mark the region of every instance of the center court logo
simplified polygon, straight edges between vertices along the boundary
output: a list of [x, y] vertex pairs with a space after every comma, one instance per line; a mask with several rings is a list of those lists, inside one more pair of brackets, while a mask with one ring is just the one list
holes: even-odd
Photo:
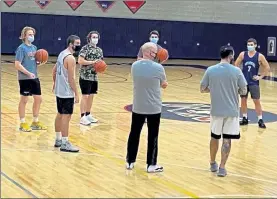
[[[165, 119], [194, 122], [210, 122], [210, 105], [208, 104], [196, 103], [187, 103], [169, 102], [165, 102], [163, 103], [162, 112], [162, 118]], [[263, 118], [265, 122], [273, 122], [277, 121], [277, 114], [272, 113], [268, 112], [263, 112]], [[251, 109], [248, 109], [248, 117], [250, 121], [248, 122], [253, 123], [257, 123], [257, 118], [255, 110]], [[125, 110], [129, 111], [130, 113], [132, 110], [132, 105], [127, 105], [126, 107], [125, 105]]]

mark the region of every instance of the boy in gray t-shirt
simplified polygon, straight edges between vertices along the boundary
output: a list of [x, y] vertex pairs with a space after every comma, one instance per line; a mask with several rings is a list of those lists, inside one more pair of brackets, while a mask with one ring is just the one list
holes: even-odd
[[[218, 176], [225, 177], [227, 174], [225, 167], [226, 162], [228, 158], [231, 147], [231, 139], [240, 139], [239, 118], [239, 94], [243, 94], [247, 92], [247, 83], [241, 70], [233, 65], [229, 64], [231, 63], [234, 57], [234, 49], [230, 46], [223, 46], [220, 50], [221, 59], [220, 63], [210, 67], [207, 69], [201, 82], [201, 92], [210, 92], [211, 102], [211, 136], [210, 149], [211, 159], [210, 163], [211, 167], [210, 170], [215, 173], [218, 169]], [[222, 156], [221, 163], [219, 169], [217, 164], [215, 161], [216, 155], [221, 134], [223, 135]]]
[[[19, 111], [20, 125], [19, 130], [25, 132], [29, 132], [33, 130], [46, 130], [47, 128], [39, 119], [40, 106], [42, 101], [40, 80], [39, 80], [37, 68], [38, 66], [35, 57], [37, 51], [37, 47], [32, 44], [35, 38], [35, 34], [36, 32], [34, 28], [26, 26], [22, 29], [20, 39], [22, 40], [22, 44], [17, 48], [15, 58], [15, 67], [18, 73], [18, 79], [20, 90], [20, 100], [18, 109]], [[29, 96], [32, 96], [34, 100], [33, 105], [33, 121], [31, 125], [25, 121], [25, 112], [26, 106]], [[40, 63], [41, 66], [46, 63]]]

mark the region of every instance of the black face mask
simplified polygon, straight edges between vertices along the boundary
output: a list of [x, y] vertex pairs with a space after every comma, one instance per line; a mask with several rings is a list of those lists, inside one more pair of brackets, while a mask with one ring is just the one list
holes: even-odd
[[74, 52], [73, 55], [74, 57], [78, 57], [79, 53], [80, 49], [81, 51], [81, 46], [73, 46], [72, 48]]
[[75, 52], [79, 52], [81, 50], [81, 46], [80, 45], [78, 46], [73, 46], [73, 48], [72, 48]]
[[[155, 60], [157, 57], [157, 53], [151, 51], [150, 54]], [[153, 56], [154, 55], [156, 56]]]

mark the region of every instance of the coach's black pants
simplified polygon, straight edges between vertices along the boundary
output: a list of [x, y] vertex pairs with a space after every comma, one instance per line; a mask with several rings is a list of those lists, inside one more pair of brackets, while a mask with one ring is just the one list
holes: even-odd
[[132, 119], [131, 130], [128, 141], [127, 152], [127, 156], [126, 161], [129, 163], [134, 163], [136, 160], [138, 150], [141, 131], [147, 117], [148, 133], [148, 139], [147, 160], [147, 165], [156, 165], [157, 161], [158, 149], [158, 138], [160, 122], [161, 114], [157, 114], [149, 115], [138, 114], [133, 112], [132, 115]]

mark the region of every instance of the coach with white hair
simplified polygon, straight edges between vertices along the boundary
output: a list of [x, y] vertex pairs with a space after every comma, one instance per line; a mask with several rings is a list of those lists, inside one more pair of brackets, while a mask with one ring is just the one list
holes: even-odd
[[146, 118], [147, 118], [148, 132], [147, 167], [147, 172], [151, 173], [163, 171], [163, 167], [157, 165], [158, 145], [158, 138], [162, 106], [161, 91], [161, 87], [165, 89], [168, 84], [166, 80], [166, 76], [165, 71], [162, 65], [153, 61], [157, 54], [157, 45], [151, 42], [143, 44], [142, 49], [143, 58], [133, 63], [131, 71], [133, 79], [133, 96], [132, 119], [131, 129], [128, 141], [126, 163], [127, 161], [127, 169], [133, 169], [136, 160], [138, 149], [141, 131], [144, 124]]

